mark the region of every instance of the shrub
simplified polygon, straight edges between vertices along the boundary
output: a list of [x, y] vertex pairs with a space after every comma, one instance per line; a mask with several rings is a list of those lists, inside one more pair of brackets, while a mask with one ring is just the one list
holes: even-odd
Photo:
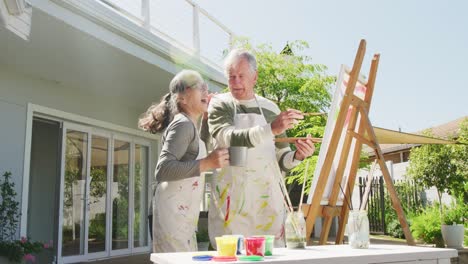
[[209, 232], [205, 229], [203, 229], [196, 232], [196, 236], [197, 242], [208, 242], [210, 241], [208, 233]]
[[411, 227], [412, 235], [417, 239], [424, 241], [425, 243], [434, 244], [438, 247], [444, 247], [441, 230], [441, 220], [437, 205], [433, 206], [429, 206], [420, 214], [412, 218], [412, 223]]
[[458, 224], [463, 224], [465, 223], [468, 216], [468, 205], [464, 204], [462, 199], [460, 197], [456, 202], [452, 202], [450, 206], [450, 207], [445, 208], [444, 212], [443, 213], [443, 223], [447, 225], [452, 225], [453, 223]]
[[397, 238], [404, 238], [404, 233], [398, 218], [394, 218], [387, 224], [386, 225], [386, 233], [391, 236]]
[[10, 181], [11, 177], [11, 173], [6, 171], [3, 175], [3, 181], [0, 182], [0, 197], [1, 201], [0, 206], [0, 256], [5, 256], [8, 260], [19, 263], [24, 260], [26, 262], [35, 262], [36, 258], [33, 254], [37, 254], [41, 252], [43, 248], [50, 248], [52, 243], [34, 242], [23, 236], [20, 240], [13, 240], [16, 233], [20, 215], [19, 210], [19, 203], [15, 199], [16, 193], [14, 189], [14, 183]]

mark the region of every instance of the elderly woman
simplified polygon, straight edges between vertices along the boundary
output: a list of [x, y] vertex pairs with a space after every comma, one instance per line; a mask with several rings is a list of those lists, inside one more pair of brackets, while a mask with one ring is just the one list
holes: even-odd
[[153, 200], [153, 252], [162, 252], [197, 251], [197, 245], [195, 235], [199, 213], [199, 207], [202, 197], [205, 183], [201, 173], [205, 171], [225, 166], [230, 162], [227, 149], [216, 149], [207, 156], [205, 146], [199, 135], [197, 124], [201, 117], [207, 110], [209, 99], [207, 86], [198, 72], [187, 70], [183, 70], [174, 77], [169, 85], [170, 92], [164, 96], [160, 103], [152, 105], [142, 116], [139, 121], [139, 127], [152, 133], [164, 132], [162, 139], [162, 147], [155, 173], [156, 185]]

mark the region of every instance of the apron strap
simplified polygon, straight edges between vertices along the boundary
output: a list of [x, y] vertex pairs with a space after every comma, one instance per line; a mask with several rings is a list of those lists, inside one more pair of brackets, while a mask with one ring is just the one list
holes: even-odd
[[[254, 93], [254, 98], [256, 102], [257, 106], [259, 109], [260, 113], [265, 119], [266, 121], [266, 119], [261, 106], [260, 105], [257, 99], [257, 97]], [[237, 115], [237, 105], [236, 100], [233, 96], [232, 98], [232, 93], [231, 96], [233, 101], [234, 107], [234, 116]]]

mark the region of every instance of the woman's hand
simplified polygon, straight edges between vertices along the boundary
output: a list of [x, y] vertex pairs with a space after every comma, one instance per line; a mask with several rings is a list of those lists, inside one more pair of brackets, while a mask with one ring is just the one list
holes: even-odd
[[217, 168], [220, 168], [229, 165], [229, 154], [228, 149], [224, 148], [220, 148], [213, 150], [208, 156], [200, 161], [200, 172], [202, 172]]

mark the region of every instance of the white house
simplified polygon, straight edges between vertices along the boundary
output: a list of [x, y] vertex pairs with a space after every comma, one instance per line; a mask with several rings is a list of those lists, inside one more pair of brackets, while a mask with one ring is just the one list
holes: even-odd
[[137, 130], [137, 119], [152, 102], [157, 102], [168, 90], [169, 82], [176, 72], [184, 68], [197, 69], [207, 80], [211, 90], [220, 90], [226, 83], [220, 65], [222, 51], [228, 48], [232, 35], [229, 30], [190, 0], [174, 0], [162, 5], [159, 1], [140, 0], [0, 0], [0, 148], [0, 173], [11, 171], [21, 206], [21, 215], [18, 236], [29, 236], [32, 240], [53, 241], [54, 248], [48, 262], [73, 263], [151, 251], [146, 219], [152, 178], [159, 150], [159, 137]]

